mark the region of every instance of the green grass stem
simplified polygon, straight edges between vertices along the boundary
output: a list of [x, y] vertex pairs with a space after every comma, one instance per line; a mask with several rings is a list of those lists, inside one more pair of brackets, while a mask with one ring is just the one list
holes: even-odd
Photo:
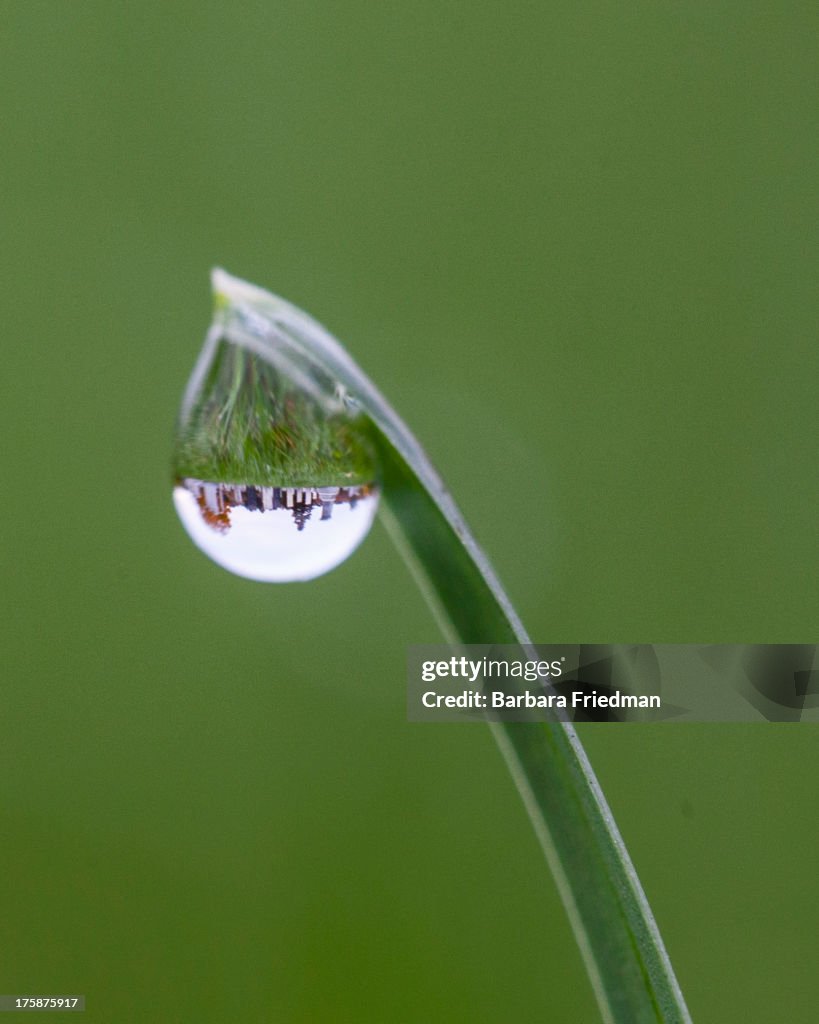
[[[566, 909], [604, 1021], [608, 1024], [684, 1024], [690, 1017], [648, 902], [619, 832], [575, 730], [570, 724], [557, 721], [550, 723], [489, 723], [530, 817]], [[482, 551], [478, 547], [448, 492], [413, 435], [339, 343], [321, 325], [289, 303], [217, 270], [213, 277], [220, 329], [230, 341], [275, 362], [320, 370], [346, 388], [372, 423], [382, 466], [382, 518], [433, 609], [446, 639], [454, 643], [488, 643], [530, 645], [529, 638]], [[196, 389], [196, 370], [190, 388]]]

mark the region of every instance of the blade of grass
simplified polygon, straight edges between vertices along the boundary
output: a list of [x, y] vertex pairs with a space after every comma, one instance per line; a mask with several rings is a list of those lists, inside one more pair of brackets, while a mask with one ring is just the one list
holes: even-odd
[[[607, 804], [573, 726], [557, 721], [550, 723], [489, 723], [526, 807], [566, 909], [605, 1023], [615, 1024], [682, 1024], [691, 1020], [648, 902]], [[302, 311], [271, 294], [216, 270], [213, 279], [219, 328], [228, 339], [261, 354], [317, 368], [337, 379], [372, 422], [381, 459], [383, 482], [382, 518], [434, 611], [446, 639], [454, 643], [531, 644], [497, 578], [431, 463], [404, 423], [332, 335]]]

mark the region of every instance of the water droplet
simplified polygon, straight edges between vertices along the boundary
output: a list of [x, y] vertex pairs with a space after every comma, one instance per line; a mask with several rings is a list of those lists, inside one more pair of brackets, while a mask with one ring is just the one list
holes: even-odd
[[[249, 333], [246, 312], [239, 333], [232, 333], [224, 310], [209, 334], [185, 395], [176, 432], [173, 457], [174, 503], [182, 524], [194, 543], [217, 564], [241, 576], [267, 582], [309, 580], [329, 571], [349, 557], [369, 532], [378, 504], [377, 467], [365, 420], [352, 399], [301, 351], [273, 343], [264, 334], [264, 322]], [[239, 343], [249, 336], [251, 345]]]

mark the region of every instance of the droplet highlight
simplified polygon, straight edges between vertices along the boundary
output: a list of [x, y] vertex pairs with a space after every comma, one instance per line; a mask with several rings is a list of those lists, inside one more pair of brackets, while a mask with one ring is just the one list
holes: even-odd
[[310, 580], [331, 570], [348, 558], [369, 532], [378, 504], [377, 490], [372, 487], [279, 488], [263, 486], [215, 483], [186, 478], [174, 488], [174, 503], [182, 524], [195, 544], [216, 563], [235, 574], [263, 582], [289, 582]]

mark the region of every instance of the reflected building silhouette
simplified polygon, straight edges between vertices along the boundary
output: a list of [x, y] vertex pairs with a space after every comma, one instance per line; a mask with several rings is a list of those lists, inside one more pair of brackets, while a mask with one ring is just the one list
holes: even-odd
[[209, 482], [191, 478], [177, 480], [177, 485], [185, 488], [194, 498], [204, 521], [214, 531], [224, 534], [231, 529], [231, 512], [235, 507], [261, 513], [287, 509], [297, 530], [301, 533], [316, 508], [321, 510], [319, 521], [330, 521], [336, 505], [345, 505], [354, 510], [359, 500], [372, 496], [374, 488], [367, 485], [344, 487], [284, 488], [246, 484], [228, 484]]

